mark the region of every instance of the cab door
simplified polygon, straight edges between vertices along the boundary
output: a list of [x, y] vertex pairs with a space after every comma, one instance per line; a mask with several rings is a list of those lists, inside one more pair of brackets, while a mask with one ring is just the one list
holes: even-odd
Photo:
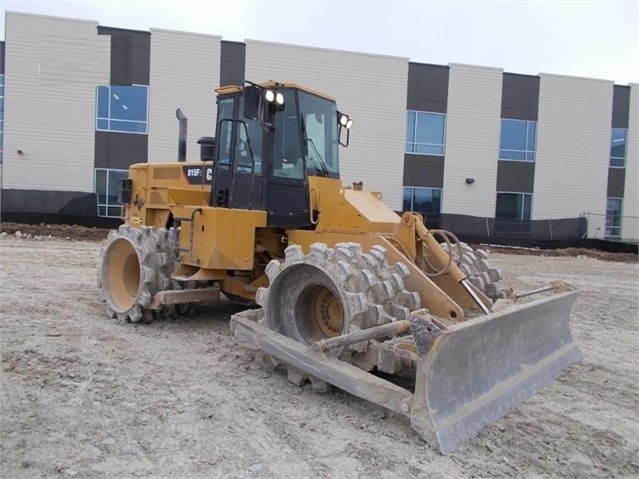
[[267, 191], [267, 224], [271, 227], [281, 227], [285, 228], [310, 226], [308, 185], [306, 175], [306, 148], [304, 144], [303, 127], [299, 114], [294, 90], [284, 90], [285, 104], [284, 110], [278, 113], [275, 117], [274, 129], [271, 134], [272, 148], [273, 153], [271, 167], [268, 172]]
[[256, 122], [237, 119], [238, 114], [242, 111], [241, 98], [235, 97], [220, 100], [217, 134], [217, 160], [215, 177], [213, 183], [211, 204], [215, 206], [240, 209], [262, 209], [262, 158], [261, 154], [262, 146], [262, 132], [259, 125], [252, 125]]

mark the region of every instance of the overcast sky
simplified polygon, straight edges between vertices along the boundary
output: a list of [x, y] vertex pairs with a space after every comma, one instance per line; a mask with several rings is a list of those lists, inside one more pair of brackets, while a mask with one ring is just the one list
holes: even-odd
[[447, 1], [295, 0], [284, 1], [248, 0], [183, 0], [179, 1], [157, 0], [97, 0], [71, 1], [1, 0], [0, 37], [4, 39], [4, 11], [17, 11], [97, 21], [104, 26], [143, 30], [158, 28], [221, 35], [225, 40], [242, 41], [248, 39], [407, 57], [416, 62], [440, 64], [459, 63], [499, 67], [509, 72], [528, 74], [551, 73], [614, 80], [616, 84], [639, 83], [639, 0], [576, 1], [572, 0]]

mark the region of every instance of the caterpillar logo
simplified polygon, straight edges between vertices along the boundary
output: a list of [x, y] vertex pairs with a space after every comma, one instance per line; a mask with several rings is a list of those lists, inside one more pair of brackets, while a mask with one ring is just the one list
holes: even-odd
[[206, 167], [204, 173], [204, 180], [202, 177], [204, 167], [200, 166], [196, 167], [190, 166], [183, 166], [183, 172], [184, 176], [189, 184], [193, 184], [210, 183], [213, 177], [213, 171], [212, 167]]

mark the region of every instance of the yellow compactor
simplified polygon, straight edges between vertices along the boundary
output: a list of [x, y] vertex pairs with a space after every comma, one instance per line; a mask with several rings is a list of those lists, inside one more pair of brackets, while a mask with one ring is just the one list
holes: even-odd
[[[296, 84], [270, 82], [218, 88], [216, 137], [201, 138], [201, 162], [133, 164], [121, 187], [124, 224], [110, 234], [102, 250], [97, 284], [111, 317], [127, 322], [150, 321], [157, 315], [176, 315], [193, 303], [218, 298], [220, 293], [237, 302], [262, 306], [232, 316], [231, 327], [236, 335], [287, 367], [288, 379], [299, 384], [309, 380], [318, 391], [330, 384], [408, 417], [419, 436], [447, 455], [554, 379], [582, 356], [568, 326], [576, 291], [561, 282], [507, 298], [496, 286], [500, 273], [488, 265], [481, 251], [471, 252], [446, 231], [428, 231], [420, 215], [408, 211], [399, 216], [382, 202], [380, 194], [364, 191], [360, 184], [344, 187], [339, 178], [338, 146], [348, 146], [352, 119], [338, 111], [334, 99]], [[185, 139], [181, 137], [179, 150], [183, 156]]]

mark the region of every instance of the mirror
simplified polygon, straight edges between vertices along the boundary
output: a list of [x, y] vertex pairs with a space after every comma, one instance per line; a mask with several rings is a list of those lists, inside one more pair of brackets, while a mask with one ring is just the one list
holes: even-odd
[[244, 117], [248, 119], [262, 121], [260, 108], [261, 104], [262, 88], [256, 84], [246, 83], [243, 90], [243, 109]]

